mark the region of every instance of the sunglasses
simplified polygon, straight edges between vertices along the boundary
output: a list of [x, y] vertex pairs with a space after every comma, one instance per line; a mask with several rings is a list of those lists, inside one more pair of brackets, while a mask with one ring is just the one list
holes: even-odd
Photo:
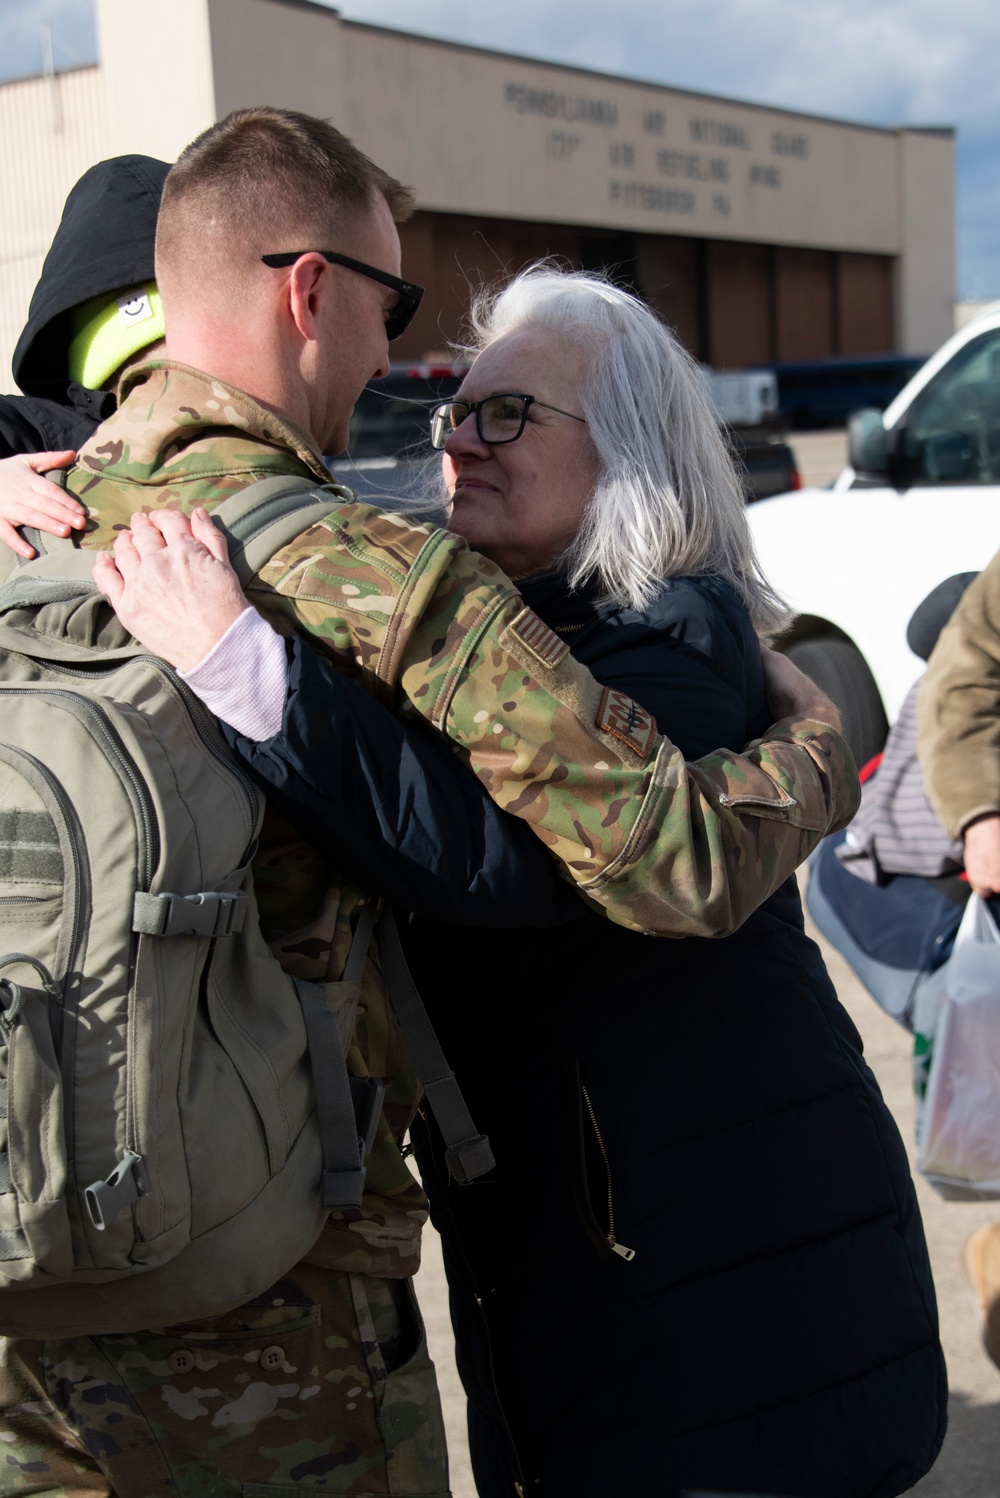
[[385, 325], [387, 338], [391, 341], [399, 337], [410, 324], [420, 304], [424, 288], [359, 261], [335, 252], [320, 250], [267, 254], [261, 256], [262, 262], [270, 268], [283, 268], [290, 267], [305, 254], [316, 253], [329, 263], [342, 266], [390, 288], [397, 293], [397, 302], [388, 314]]

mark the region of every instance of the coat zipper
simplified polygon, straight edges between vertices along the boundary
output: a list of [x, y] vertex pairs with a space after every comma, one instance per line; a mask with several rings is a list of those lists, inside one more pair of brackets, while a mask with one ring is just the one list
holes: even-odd
[[778, 809], [784, 811], [794, 807], [798, 804], [795, 798], [778, 785], [779, 796], [775, 798], [769, 796], [748, 794], [744, 795], [731, 796], [726, 793], [719, 792], [717, 798], [720, 804], [727, 807], [741, 808], [748, 807], [759, 807], [763, 809]]
[[604, 1164], [607, 1184], [608, 1231], [606, 1235], [609, 1246], [614, 1253], [628, 1262], [634, 1259], [636, 1251], [618, 1242], [615, 1235], [615, 1227], [612, 1182], [612, 1175], [609, 1157], [590, 1097], [586, 1087], [581, 1081], [581, 1091]]

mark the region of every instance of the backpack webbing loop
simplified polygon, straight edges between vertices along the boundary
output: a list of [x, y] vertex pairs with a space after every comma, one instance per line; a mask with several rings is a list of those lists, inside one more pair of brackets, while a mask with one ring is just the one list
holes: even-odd
[[302, 1007], [308, 1043], [322, 1153], [322, 1204], [329, 1209], [360, 1207], [363, 1195], [365, 1176], [365, 1158], [372, 1144], [381, 1110], [383, 1083], [377, 1079], [349, 1078], [346, 1069], [346, 1059], [337, 1013], [329, 1002], [331, 987], [354, 989], [346, 998], [356, 1004], [375, 919], [375, 901], [366, 902], [358, 919], [344, 973], [338, 984], [317, 984], [293, 979]]
[[459, 1184], [468, 1184], [494, 1168], [495, 1160], [488, 1138], [477, 1130], [454, 1073], [448, 1063], [407, 963], [392, 909], [386, 908], [379, 926], [379, 947], [386, 987], [407, 1043], [414, 1066], [445, 1144], [445, 1156], [449, 1174]]

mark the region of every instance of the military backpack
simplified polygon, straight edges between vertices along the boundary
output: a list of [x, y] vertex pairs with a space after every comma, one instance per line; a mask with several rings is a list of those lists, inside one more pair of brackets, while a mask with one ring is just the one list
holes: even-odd
[[[373, 918], [371, 902], [362, 909], [346, 971], [339, 982], [308, 984], [285, 974], [260, 935], [250, 867], [263, 815], [263, 798], [226, 747], [215, 722], [172, 670], [127, 636], [91, 583], [92, 553], [31, 533], [45, 554], [19, 568], [0, 591], [0, 1316], [0, 1332], [37, 1337], [128, 1331], [220, 1313], [262, 1292], [313, 1245], [331, 1208], [361, 1204], [365, 1156], [380, 1110], [380, 1083], [348, 1078], [345, 1062]], [[243, 580], [345, 495], [270, 479], [231, 498], [216, 512]]]

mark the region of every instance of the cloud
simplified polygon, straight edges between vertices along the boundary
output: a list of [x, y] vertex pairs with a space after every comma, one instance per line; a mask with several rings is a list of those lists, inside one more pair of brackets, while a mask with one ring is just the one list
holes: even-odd
[[[418, 9], [410, 0], [338, 0], [346, 17], [488, 48], [809, 112], [877, 124], [950, 124], [958, 128], [958, 205], [959, 287], [962, 295], [1000, 295], [1000, 69], [1000, 6], [990, 0], [912, 0], [669, 0], [625, 0], [612, 15], [606, 0], [508, 0], [502, 7], [455, 6], [454, 0], [424, 0]], [[0, 0], [0, 52], [6, 77], [39, 70], [42, 21], [52, 19], [58, 65], [94, 57], [92, 0]]]

